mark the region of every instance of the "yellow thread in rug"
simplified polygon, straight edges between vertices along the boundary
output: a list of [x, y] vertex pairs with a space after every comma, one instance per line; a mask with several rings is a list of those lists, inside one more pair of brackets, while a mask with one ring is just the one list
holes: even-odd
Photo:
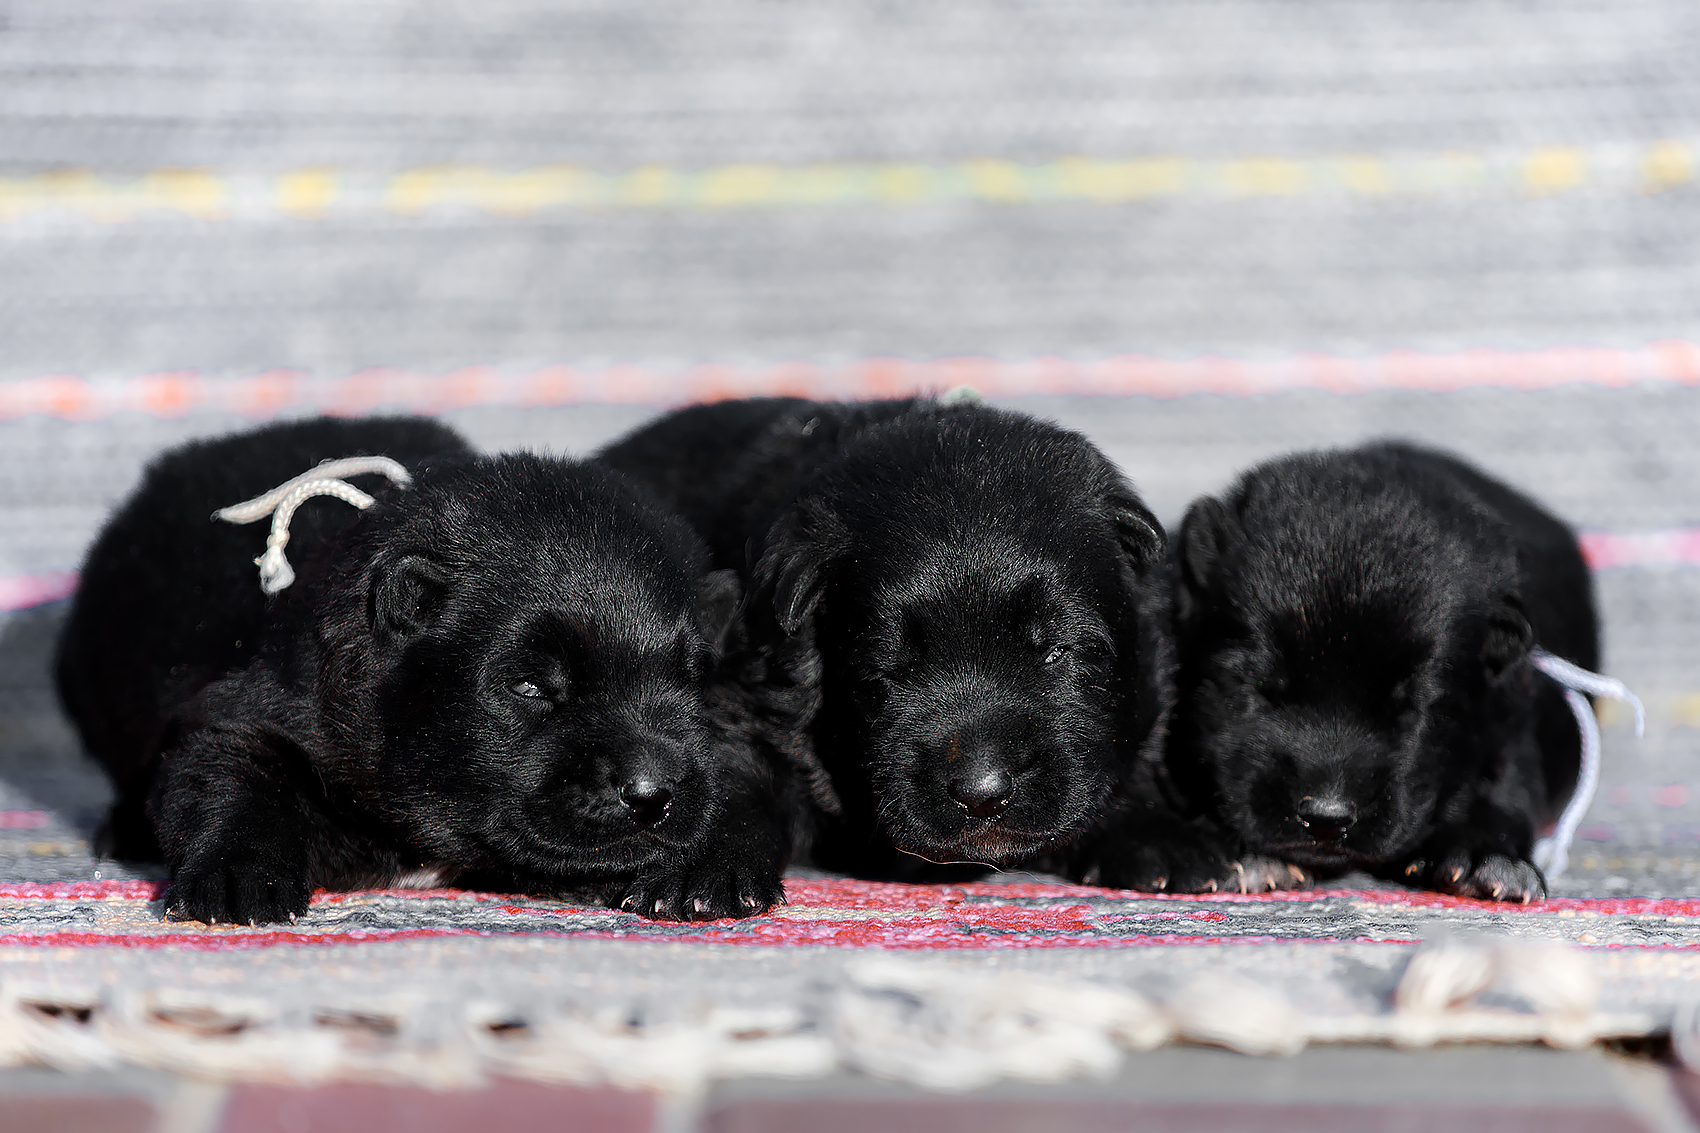
[[951, 162], [841, 162], [790, 166], [752, 161], [684, 170], [654, 164], [606, 172], [560, 163], [516, 169], [445, 165], [390, 172], [305, 168], [277, 174], [165, 169], [121, 179], [78, 168], [0, 179], [0, 223], [40, 212], [103, 222], [131, 221], [169, 213], [206, 220], [389, 215], [412, 216], [445, 209], [505, 216], [529, 216], [550, 211], [655, 209], [716, 211], [854, 205], [900, 208], [956, 201], [1015, 206], [1046, 202], [1131, 203], [1175, 197], [1193, 203], [1268, 198], [1406, 195], [1415, 197], [1487, 192], [1541, 197], [1582, 188], [1631, 194], [1688, 186], [1700, 176], [1695, 142], [1667, 138], [1653, 142], [1426, 153], [1191, 158], [1169, 155], [1116, 158], [1065, 156], [1035, 163], [986, 156]]
[[1524, 162], [1523, 171], [1528, 188], [1538, 194], [1554, 193], [1578, 186], [1588, 178], [1588, 168], [1586, 158], [1582, 150], [1575, 147], [1547, 147], [1537, 151]]
[[295, 216], [313, 218], [322, 217], [337, 195], [337, 178], [331, 171], [322, 169], [307, 169], [281, 175], [278, 182], [278, 205], [285, 212]]

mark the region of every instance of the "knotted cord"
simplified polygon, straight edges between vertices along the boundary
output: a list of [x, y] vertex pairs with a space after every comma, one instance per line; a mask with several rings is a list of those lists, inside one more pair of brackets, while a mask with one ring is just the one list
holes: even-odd
[[290, 538], [289, 524], [296, 509], [308, 499], [323, 495], [336, 497], [362, 510], [372, 506], [373, 497], [350, 484], [343, 478], [364, 474], [381, 474], [400, 487], [410, 487], [413, 478], [399, 462], [384, 456], [365, 456], [328, 460], [258, 497], [214, 511], [212, 518], [235, 524], [248, 524], [272, 515], [272, 525], [265, 552], [254, 560], [259, 567], [262, 590], [268, 595], [277, 593], [294, 583], [295, 574], [283, 552]]
[[1636, 734], [1639, 738], [1644, 732], [1645, 716], [1642, 702], [1623, 682], [1588, 671], [1536, 647], [1531, 654], [1531, 663], [1563, 688], [1566, 701], [1576, 719], [1581, 739], [1581, 753], [1578, 783], [1551, 834], [1538, 840], [1533, 851], [1533, 861], [1549, 880], [1560, 875], [1568, 868], [1568, 852], [1577, 828], [1592, 802], [1599, 776], [1601, 742], [1597, 718], [1584, 693], [1612, 698], [1632, 704], [1636, 715]]

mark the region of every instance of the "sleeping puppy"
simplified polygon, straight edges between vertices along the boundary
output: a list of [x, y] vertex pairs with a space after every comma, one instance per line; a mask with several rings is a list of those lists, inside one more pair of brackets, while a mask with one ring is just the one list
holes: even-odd
[[[1586, 669], [1598, 669], [1599, 649], [1590, 578], [1573, 533], [1535, 503], [1450, 456], [1405, 445], [1384, 443], [1279, 459], [1253, 469], [1221, 500], [1205, 498], [1191, 506], [1177, 541], [1176, 625], [1180, 663], [1175, 742], [1197, 793], [1210, 795], [1219, 820], [1240, 839], [1254, 874], [1280, 882], [1355, 868], [1470, 897], [1528, 901], [1545, 895], [1545, 880], [1530, 859], [1537, 830], [1560, 810], [1576, 781], [1580, 741], [1559, 687], [1534, 669], [1529, 656], [1535, 644]], [[1271, 860], [1301, 868], [1270, 870]]]
[[1083, 437], [1025, 416], [980, 405], [908, 401], [835, 404], [778, 399], [699, 406], [670, 415], [608, 449], [601, 458], [649, 484], [708, 536], [717, 565], [739, 569], [752, 592], [724, 706], [765, 759], [750, 760], [745, 805], [778, 828], [791, 851], [826, 868], [877, 878], [940, 876], [924, 863], [1035, 864], [1121, 886], [1201, 885], [1228, 869], [1226, 853], [1167, 808], [1159, 759], [1170, 667], [1161, 528], [1117, 469]]
[[[168, 912], [201, 921], [274, 922], [305, 912], [312, 889], [456, 883], [539, 893], [584, 892], [659, 917], [742, 915], [764, 909], [781, 895], [772, 849], [750, 851], [717, 820], [717, 772], [701, 699], [715, 641], [736, 600], [735, 578], [707, 572], [707, 552], [686, 524], [607, 468], [532, 455], [476, 456], [452, 430], [425, 420], [321, 420], [282, 425], [181, 447], [158, 458], [92, 546], [55, 666], [62, 702], [118, 789], [103, 839], [109, 853], [166, 859], [173, 870]], [[265, 530], [211, 521], [211, 511], [263, 493], [326, 459], [385, 453], [412, 469], [412, 486], [391, 489], [380, 476], [354, 477], [376, 497], [363, 512], [337, 500], [309, 499], [294, 516], [288, 548], [301, 577], [267, 602], [253, 570]]]

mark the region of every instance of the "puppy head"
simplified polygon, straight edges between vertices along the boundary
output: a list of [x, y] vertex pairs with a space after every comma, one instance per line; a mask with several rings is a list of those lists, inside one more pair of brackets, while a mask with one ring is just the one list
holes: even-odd
[[1437, 802], [1465, 773], [1482, 709], [1532, 647], [1533, 634], [1517, 596], [1517, 567], [1509, 535], [1491, 514], [1451, 485], [1421, 476], [1371, 451], [1290, 458], [1253, 469], [1225, 502], [1201, 499], [1188, 512], [1177, 540], [1177, 617], [1180, 652], [1180, 735], [1209, 767], [1222, 814], [1252, 848], [1323, 870], [1375, 865], [1408, 854], [1431, 826]]
[[851, 793], [870, 796], [880, 826], [900, 849], [929, 860], [1007, 864], [1070, 841], [1099, 814], [1122, 771], [1117, 739], [1131, 730], [1140, 674], [1133, 645], [1139, 590], [1164, 548], [1162, 529], [1102, 455], [1077, 435], [1013, 414], [976, 407], [939, 411], [929, 407], [867, 433], [809, 486], [769, 533], [757, 580], [787, 633], [811, 627], [821, 663], [822, 720], [816, 744], [835, 779], [859, 778]]
[[413, 489], [392, 498], [372, 530], [361, 620], [369, 631], [376, 786], [388, 808], [422, 843], [450, 860], [532, 876], [592, 879], [628, 872], [696, 835], [711, 807], [714, 786], [700, 688], [717, 636], [737, 597], [729, 572], [703, 573], [706, 554], [687, 527], [605, 468], [531, 456], [503, 456], [424, 472]]

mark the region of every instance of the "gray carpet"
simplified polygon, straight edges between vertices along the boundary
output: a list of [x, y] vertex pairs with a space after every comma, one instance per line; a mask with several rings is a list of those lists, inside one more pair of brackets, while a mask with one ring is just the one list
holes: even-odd
[[246, 373], [278, 364], [336, 373], [363, 366], [604, 359], [721, 360], [969, 353], [1266, 352], [1599, 342], [1631, 346], [1665, 335], [1700, 336], [1700, 242], [1692, 148], [1666, 192], [1604, 176], [1601, 147], [1700, 142], [1700, 10], [1682, 0], [1587, 0], [1551, 5], [1457, 0], [966, 3], [927, 7], [857, 0], [805, 3], [412, 2], [202, 3], [144, 0], [116, 7], [13, 0], [0, 9], [0, 176], [83, 168], [114, 180], [178, 166], [226, 179], [318, 168], [376, 177], [456, 163], [513, 171], [564, 162], [612, 174], [647, 166], [689, 170], [748, 163], [1030, 161], [1167, 157], [1197, 160], [1445, 157], [1519, 162], [1553, 147], [1581, 147], [1581, 180], [1544, 196], [1514, 181], [1476, 190], [1168, 196], [1146, 202], [1007, 205], [958, 200], [796, 209], [563, 210], [511, 219], [444, 209], [413, 220], [379, 208], [308, 220], [234, 210], [222, 221], [151, 212], [118, 223], [46, 209], [0, 224], [0, 376], [190, 368]]

